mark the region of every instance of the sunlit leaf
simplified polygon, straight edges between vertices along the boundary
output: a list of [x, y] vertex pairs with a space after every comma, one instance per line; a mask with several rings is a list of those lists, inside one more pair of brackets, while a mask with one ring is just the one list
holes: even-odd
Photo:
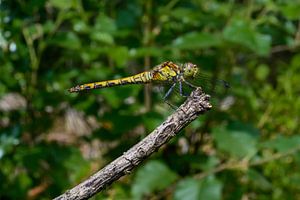
[[76, 8], [75, 7], [77, 6], [77, 2], [79, 1], [76, 0], [50, 0], [50, 4], [54, 6], [55, 7], [62, 9]]
[[268, 66], [263, 64], [262, 64], [258, 66], [256, 70], [256, 77], [260, 80], [265, 80], [269, 74], [270, 72], [270, 70]]
[[289, 19], [290, 19], [294, 20], [299, 19], [300, 15], [300, 11], [299, 13], [300, 7], [300, 2], [298, 1], [289, 1], [291, 2], [287, 2], [287, 4], [280, 6], [279, 7], [284, 15]]
[[104, 32], [97, 31], [93, 31], [91, 34], [91, 39], [96, 41], [103, 42], [105, 44], [111, 45], [114, 44], [114, 39], [112, 35], [108, 33]]

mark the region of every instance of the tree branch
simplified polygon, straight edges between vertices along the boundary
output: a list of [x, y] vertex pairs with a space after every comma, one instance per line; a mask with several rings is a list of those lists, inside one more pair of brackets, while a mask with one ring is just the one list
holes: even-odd
[[54, 200], [84, 199], [88, 199], [99, 192], [119, 178], [129, 173], [144, 160], [154, 152], [158, 150], [161, 146], [167, 142], [183, 129], [186, 126], [198, 117], [202, 113], [208, 110], [212, 107], [209, 101], [209, 96], [204, 93], [201, 88], [197, 88], [179, 108], [151, 133], [141, 141], [135, 145], [121, 156], [93, 175], [83, 182], [56, 198]]
[[300, 147], [297, 147], [286, 152], [282, 152], [274, 154], [270, 156], [253, 161], [245, 160], [240, 161], [228, 162], [222, 164], [208, 171], [194, 175], [193, 177], [197, 179], [202, 179], [212, 174], [215, 174], [221, 172], [225, 170], [244, 170], [249, 168], [253, 166], [257, 166], [261, 165], [289, 156], [298, 152], [299, 150], [300, 152]]

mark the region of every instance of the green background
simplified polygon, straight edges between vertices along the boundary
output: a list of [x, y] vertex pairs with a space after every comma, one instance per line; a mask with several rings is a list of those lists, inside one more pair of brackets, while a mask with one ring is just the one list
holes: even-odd
[[89, 0], [1, 0], [0, 16], [0, 199], [51, 199], [79, 183], [120, 155], [148, 134], [174, 110], [163, 104], [161, 99], [151, 88], [140, 85], [118, 87], [75, 94], [68, 93], [67, 89], [81, 83], [117, 78], [141, 72], [167, 60], [181, 63], [192, 62], [200, 66], [203, 71], [230, 82], [231, 88], [223, 108], [215, 107], [188, 126], [175, 138], [148, 159], [131, 174], [124, 177], [97, 195], [92, 199], [183, 199], [187, 200], [210, 199], [300, 199], [300, 138], [299, 134], [300, 94], [300, 0], [292, 0], [204, 1], [198, 0], [184, 1], [174, 0], [170, 1], [138, 0], [127, 1]]

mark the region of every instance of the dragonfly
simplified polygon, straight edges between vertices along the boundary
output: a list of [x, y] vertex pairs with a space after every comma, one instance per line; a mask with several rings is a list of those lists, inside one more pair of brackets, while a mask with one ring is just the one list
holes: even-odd
[[[170, 61], [166, 61], [158, 65], [152, 69], [147, 71], [142, 72], [134, 75], [122, 78], [110, 80], [88, 83], [76, 86], [69, 89], [70, 93], [78, 92], [95, 89], [105, 88], [123, 85], [136, 84], [159, 83], [157, 84], [169, 85], [163, 97], [163, 100], [173, 107], [173, 105], [168, 103], [167, 100], [169, 98], [173, 91], [176, 91], [180, 96], [185, 97], [189, 96], [190, 92], [198, 87], [210, 89], [204, 92], [210, 92], [213, 88], [220, 87], [226, 90], [226, 89], [230, 87], [229, 83], [223, 80], [219, 79], [213, 79], [209, 76], [200, 71], [200, 67], [195, 64], [189, 62], [181, 64], [177, 64]], [[190, 89], [185, 89], [188, 87]]]

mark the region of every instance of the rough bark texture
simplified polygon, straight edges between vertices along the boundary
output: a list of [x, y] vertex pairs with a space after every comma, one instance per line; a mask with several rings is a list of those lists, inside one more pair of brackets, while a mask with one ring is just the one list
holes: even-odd
[[54, 200], [85, 199], [90, 198], [121, 177], [129, 173], [144, 160], [156, 151], [178, 133], [186, 126], [200, 115], [212, 107], [209, 101], [209, 96], [202, 92], [201, 88], [197, 88], [185, 102], [179, 108], [151, 133], [141, 141], [135, 145], [121, 156], [93, 175], [83, 182], [56, 198]]

